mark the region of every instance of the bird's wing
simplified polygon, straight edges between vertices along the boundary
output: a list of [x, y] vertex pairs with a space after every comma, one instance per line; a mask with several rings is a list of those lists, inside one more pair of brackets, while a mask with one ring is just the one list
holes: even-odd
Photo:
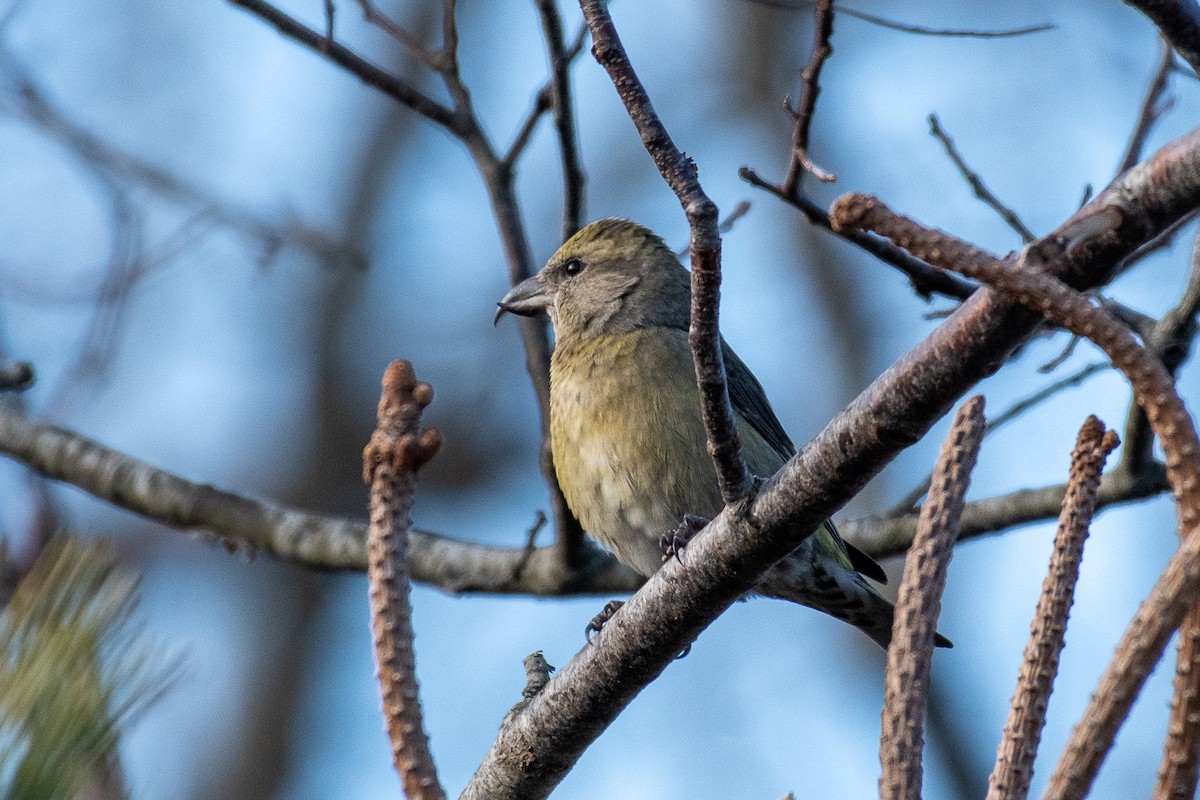
[[761, 385], [753, 374], [730, 347], [722, 339], [722, 348], [727, 376], [727, 381], [731, 404], [735, 412], [743, 418], [779, 455], [785, 461], [795, 453], [795, 448], [772, 409]]
[[[735, 412], [748, 423], [785, 462], [795, 453], [795, 448], [772, 409], [761, 385], [751, 371], [722, 339], [722, 349], [727, 375], [727, 381], [731, 404]], [[881, 583], [887, 583], [886, 573], [871, 557], [844, 541], [838, 534], [830, 519], [815, 534], [820, 546], [845, 566]]]

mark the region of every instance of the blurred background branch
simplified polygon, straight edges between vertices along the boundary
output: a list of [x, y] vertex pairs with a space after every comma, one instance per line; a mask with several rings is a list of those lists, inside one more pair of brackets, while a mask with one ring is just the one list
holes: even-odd
[[[682, 242], [680, 216], [601, 71], [580, 55], [587, 42], [571, 3], [462, 4], [431, 2], [242, 3], [254, 16], [214, 3], [177, 8], [15, 0], [0, 6], [0, 148], [20, 156], [0, 165], [0, 363], [35, 365], [38, 383], [16, 376], [0, 400], [0, 530], [11, 549], [3, 584], [8, 594], [60, 524], [110, 537], [121, 566], [146, 573], [148, 625], [189, 648], [189, 691], [167, 694], [123, 740], [116, 787], [174, 796], [240, 798], [395, 794], [362, 615], [363, 577], [365, 562], [364, 488], [355, 480], [380, 371], [396, 354], [410, 355], [441, 393], [429, 415], [448, 440], [426, 472], [410, 549], [414, 577], [445, 592], [510, 596], [452, 601], [418, 586], [414, 595], [430, 730], [447, 787], [465, 785], [515, 694], [511, 666], [535, 648], [566, 664], [595, 601], [543, 603], [522, 598], [628, 593], [642, 582], [583, 540], [559, 499], [530, 476], [545, 438], [514, 365], [525, 357], [538, 396], [548, 347], [544, 326], [522, 330], [526, 351], [488, 326], [492, 302], [589, 216], [629, 215]], [[962, 176], [928, 139], [925, 120], [933, 110], [995, 197], [1017, 198], [1026, 230], [1050, 230], [1077, 206], [1081, 189], [1145, 158], [1195, 120], [1196, 86], [1164, 38], [1186, 52], [1193, 3], [1117, 4], [1098, 0], [1055, 10], [1052, 27], [1005, 8], [914, 9], [901, 21], [838, 5], [838, 53], [820, 72], [821, 101], [805, 123], [809, 161], [988, 252], [1006, 252], [1013, 233], [970, 197]], [[1104, 476], [1061, 681], [1042, 747], [1060, 748], [1100, 660], [1171, 553], [1168, 484], [1147, 423], [1113, 373], [1048, 329], [981, 386], [993, 408], [1022, 409], [987, 440], [964, 515], [942, 619], [957, 648], [934, 659], [935, 712], [956, 724], [928, 730], [927, 791], [985, 784], [1025, 629], [1008, 598], [1036, 598], [1052, 527], [993, 538], [978, 535], [1055, 517], [1064, 491], [1066, 436], [1086, 413], [1128, 418], [1120, 464]], [[812, 616], [758, 602], [734, 605], [578, 765], [555, 796], [627, 795], [633, 769], [648, 796], [779, 795], [798, 782], [773, 764], [801, 765], [810, 784], [855, 797], [874, 792], [881, 661]], [[930, 329], [921, 298], [966, 299], [977, 287], [868, 232], [828, 232], [830, 189], [814, 181], [794, 197], [747, 169], [743, 178], [788, 202], [760, 202], [723, 241], [722, 330], [762, 378], [786, 427], [801, 442]], [[802, 70], [823, 40], [813, 4], [715, 0], [707, 5], [612, 6], [630, 53], [663, 121], [698, 165], [711, 200], [727, 209], [744, 195], [738, 164], [792, 164], [797, 118], [780, 113], [780, 97], [805, 97]], [[1195, 332], [1194, 274], [1185, 279], [1190, 212], [1123, 258], [1103, 300], [1172, 371], [1186, 398], [1197, 390], [1187, 365]], [[874, 479], [839, 524], [848, 538], [876, 555], [901, 554], [912, 539], [920, 491], [899, 502], [927, 470], [940, 430]], [[1170, 685], [1151, 681], [1095, 791], [1096, 797], [1150, 793], [1154, 777], [1144, 769], [1162, 740]], [[698, 692], [724, 700], [696, 709], [675, 750], [705, 753], [718, 740], [731, 760], [658, 759], [663, 721]], [[96, 503], [42, 474], [120, 507], [261, 559], [235, 558]], [[539, 506], [555, 519], [555, 542], [527, 526]], [[1062, 372], [1041, 391], [1036, 366], [1050, 361]], [[264, 19], [294, 38], [269, 36]]]

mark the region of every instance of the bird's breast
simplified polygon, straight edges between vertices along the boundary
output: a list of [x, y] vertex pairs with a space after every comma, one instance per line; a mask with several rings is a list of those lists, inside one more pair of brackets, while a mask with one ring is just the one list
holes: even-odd
[[686, 331], [654, 328], [588, 339], [581, 342], [559, 341], [551, 363], [551, 431], [553, 456], [558, 479], [570, 507], [586, 530], [615, 552], [620, 561], [649, 576], [660, 565], [659, 537], [679, 524], [685, 514], [716, 515], [722, 504], [707, 449]]

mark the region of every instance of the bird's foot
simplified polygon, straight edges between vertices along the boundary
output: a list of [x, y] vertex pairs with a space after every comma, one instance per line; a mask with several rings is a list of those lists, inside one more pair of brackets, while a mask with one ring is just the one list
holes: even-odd
[[603, 608], [588, 624], [585, 628], [585, 636], [589, 645], [593, 644], [594, 636], [600, 632], [604, 626], [624, 604], [624, 601], [616, 600], [611, 600]]
[[[611, 619], [620, 608], [624, 605], [624, 601], [611, 600], [603, 608], [589, 623], [585, 628], [585, 635], [589, 646], [595, 644], [594, 638]], [[688, 644], [676, 657], [677, 660], [686, 657], [692, 649], [692, 645]]]
[[682, 563], [681, 554], [684, 548], [697, 533], [709, 524], [709, 519], [687, 513], [679, 527], [670, 532], [663, 534], [660, 540], [660, 546], [662, 553], [662, 559], [664, 563], [673, 557]]

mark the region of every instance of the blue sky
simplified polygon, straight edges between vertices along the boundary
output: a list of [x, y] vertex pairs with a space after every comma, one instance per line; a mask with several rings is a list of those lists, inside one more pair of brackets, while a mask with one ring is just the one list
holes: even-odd
[[[0, 37], [0, 222], [0, 350], [35, 363], [41, 381], [25, 395], [30, 412], [190, 478], [281, 502], [363, 517], [354, 462], [372, 425], [379, 374], [392, 358], [409, 357], [438, 393], [429, 415], [448, 442], [425, 476], [413, 516], [421, 527], [517, 547], [546, 497], [536, 469], [537, 416], [514, 324], [491, 327], [494, 302], [507, 288], [500, 243], [478, 178], [459, 143], [226, 2], [14, 1]], [[1003, 254], [1021, 243], [969, 190], [929, 133], [925, 117], [935, 111], [970, 162], [1036, 233], [1049, 231], [1113, 176], [1159, 54], [1153, 26], [1116, 2], [972, 4], [863, 4], [861, 9], [935, 27], [1005, 28], [1052, 21], [1055, 30], [1009, 41], [906, 36], [840, 17], [813, 130], [813, 157], [841, 180], [813, 192], [823, 204], [846, 190], [873, 192], [901, 212]], [[612, 11], [634, 64], [678, 144], [696, 159], [705, 188], [723, 210], [749, 198], [754, 207], [724, 240], [724, 335], [760, 378], [791, 437], [803, 443], [874, 376], [938, 324], [924, 316], [950, 303], [915, 299], [898, 274], [808, 227], [796, 213], [738, 179], [739, 166], [781, 177], [791, 132], [779, 98], [796, 90], [811, 38], [808, 12], [762, 8], [741, 0], [614, 4]], [[112, 538], [143, 577], [148, 634], [187, 662], [184, 679], [128, 732], [123, 756], [135, 797], [206, 797], [244, 750], [237, 743], [257, 700], [287, 703], [271, 734], [285, 739], [277, 799], [397, 797], [371, 659], [364, 577], [301, 574], [298, 568], [240, 555], [113, 510], [70, 489], [55, 490], [73, 530]], [[734, 607], [616, 721], [565, 780], [555, 798], [862, 797], [876, 791], [883, 654], [852, 629], [795, 606], [755, 600]], [[960, 546], [954, 554], [940, 627], [957, 645], [935, 657], [934, 682], [945, 730], [926, 752], [927, 797], [956, 796], [954, 758], [972, 787], [987, 779], [1054, 531], [1047, 523]], [[556, 600], [451, 596], [421, 586], [414, 591], [419, 673], [435, 755], [451, 795], [467, 782], [524, 683], [520, 659], [536, 648], [561, 665], [582, 645], [582, 628], [607, 598]], [[1034, 786], [1040, 787], [1126, 623], [1175, 548], [1173, 507], [1161, 500], [1103, 512], [1094, 526]], [[330, 265], [291, 245], [264, 260], [261, 242], [143, 184], [116, 192], [47, 126], [31, 121], [14, 98], [13, 74], [28, 75], [70, 121], [231, 207], [280, 227], [296, 219], [364, 252], [369, 270]], [[646, 155], [606, 76], [585, 52], [574, 71], [589, 217], [629, 216], [683, 245], [687, 221]], [[532, 3], [462, 3], [463, 68], [490, 136], [507, 144], [548, 71]], [[985, 441], [972, 497], [1063, 481], [1077, 428], [1089, 412], [1120, 429], [1129, 397], [1122, 380], [1104, 373]], [[1152, 784], [1170, 697], [1170, 668], [1153, 677], [1098, 782], [1097, 799], [1145, 794]], [[537, 261], [557, 249], [561, 201], [554, 138], [543, 125], [518, 170], [520, 199]], [[102, 367], [68, 383], [109, 264], [124, 246], [150, 264], [107, 329]], [[1167, 310], [1185, 282], [1190, 234], [1115, 284], [1111, 295], [1149, 314]], [[896, 460], [843, 514], [883, 513], [930, 469], [946, 425]], [[1036, 371], [1067, 343], [1062, 334], [1030, 344], [1017, 361], [981, 386], [992, 414], [1055, 378]], [[337, 30], [361, 52], [436, 93], [441, 89], [343, 1]], [[20, 549], [30, 506], [21, 470], [0, 463], [0, 529]], [[1200, 96], [1193, 81], [1175, 76], [1176, 105], [1150, 139], [1154, 147], [1192, 128]], [[420, 29], [421, 3], [386, 5], [388, 12]], [[280, 5], [319, 26], [321, 2]], [[1082, 345], [1057, 375], [1100, 358]], [[1185, 367], [1181, 387], [1192, 398], [1196, 379]], [[565, 5], [568, 31], [579, 11]]]

